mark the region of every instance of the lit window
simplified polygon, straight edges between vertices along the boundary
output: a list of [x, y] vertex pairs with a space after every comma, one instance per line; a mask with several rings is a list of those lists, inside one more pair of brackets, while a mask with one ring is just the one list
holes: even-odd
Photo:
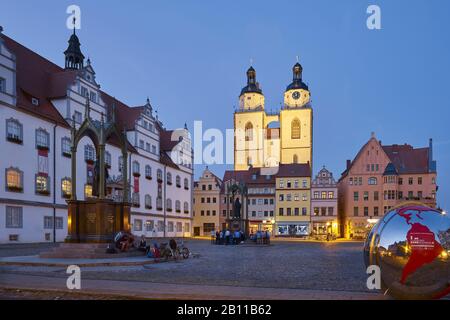
[[7, 169], [6, 169], [7, 189], [9, 191], [17, 192], [21, 192], [23, 189], [23, 172], [16, 168], [9, 168]]
[[37, 129], [36, 132], [36, 147], [40, 149], [48, 149], [49, 147], [49, 134], [43, 129]]
[[8, 119], [7, 121], [6, 119], [7, 135], [7, 140], [11, 142], [20, 143], [22, 143], [23, 139], [22, 140], [23, 134], [23, 127], [21, 123], [17, 120], [13, 119]]
[[41, 175], [37, 174], [39, 175], [36, 175], [36, 183], [35, 185], [36, 189], [36, 193], [41, 194], [46, 194], [46, 195], [50, 194], [50, 190], [49, 177], [47, 176]]
[[71, 179], [66, 177], [61, 180], [61, 183], [62, 197], [67, 198], [71, 196]]
[[88, 184], [86, 184], [85, 187], [85, 198], [91, 198], [92, 196], [92, 185]]

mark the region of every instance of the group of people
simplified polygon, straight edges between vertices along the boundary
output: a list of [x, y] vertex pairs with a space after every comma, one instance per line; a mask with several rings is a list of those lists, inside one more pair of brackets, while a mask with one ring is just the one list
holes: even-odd
[[258, 244], [270, 244], [270, 233], [268, 230], [262, 231], [263, 230], [259, 230], [255, 233], [250, 235], [250, 239]]
[[245, 234], [240, 230], [230, 231], [231, 230], [227, 229], [224, 230], [212, 232], [212, 242], [217, 245], [237, 245], [243, 243], [245, 240]]

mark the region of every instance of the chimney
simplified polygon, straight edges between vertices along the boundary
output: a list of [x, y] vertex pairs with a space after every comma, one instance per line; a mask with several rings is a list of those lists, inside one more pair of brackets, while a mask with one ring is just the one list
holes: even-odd
[[351, 165], [351, 160], [347, 160], [346, 165], [346, 166], [347, 171], [350, 167]]

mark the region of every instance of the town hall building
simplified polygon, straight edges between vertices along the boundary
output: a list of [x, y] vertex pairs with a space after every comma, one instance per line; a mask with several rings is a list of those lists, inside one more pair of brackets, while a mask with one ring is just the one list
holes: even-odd
[[[95, 122], [114, 121], [127, 137], [127, 153], [129, 194], [124, 194], [121, 179], [124, 160], [117, 140], [113, 137], [107, 141], [105, 159], [109, 177], [106, 188], [107, 198], [120, 201], [127, 196], [131, 204], [131, 230], [136, 236], [145, 235], [149, 237], [178, 237], [191, 235], [192, 221], [193, 158], [191, 143], [186, 125], [176, 130], [167, 130], [156, 114], [148, 98], [141, 106], [132, 107], [101, 90], [91, 61], [83, 56], [79, 39], [75, 32], [70, 36], [68, 48], [64, 53], [64, 67], [58, 66], [3, 34], [0, 28], [0, 139], [0, 149], [3, 155], [0, 159], [0, 168], [4, 173], [4, 178], [0, 180], [0, 243], [63, 241], [67, 235], [67, 201], [71, 196], [71, 126], [78, 128], [85, 118], [89, 117]], [[89, 137], [84, 137], [78, 144], [76, 189], [79, 200], [95, 197], [93, 193], [93, 174], [97, 150]]]

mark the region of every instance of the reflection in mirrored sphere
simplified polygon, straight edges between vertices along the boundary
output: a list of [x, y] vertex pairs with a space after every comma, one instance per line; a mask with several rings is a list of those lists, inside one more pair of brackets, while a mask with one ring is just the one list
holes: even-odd
[[393, 209], [389, 212], [374, 226], [369, 234], [364, 247], [364, 255], [366, 266], [373, 265], [379, 265], [381, 272], [381, 281], [383, 291], [396, 298], [405, 299], [426, 299], [439, 298], [450, 293], [450, 219], [449, 215], [417, 203], [409, 203]]

